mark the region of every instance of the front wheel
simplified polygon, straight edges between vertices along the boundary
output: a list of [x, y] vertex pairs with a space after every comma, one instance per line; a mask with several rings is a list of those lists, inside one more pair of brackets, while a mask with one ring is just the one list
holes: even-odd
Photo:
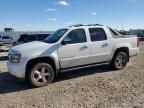
[[124, 52], [118, 52], [114, 57], [111, 64], [114, 69], [120, 70], [126, 67], [128, 61], [128, 57], [126, 53]]
[[39, 64], [34, 65], [30, 71], [28, 75], [28, 79], [31, 85], [35, 87], [40, 87], [45, 86], [52, 82], [53, 81], [55, 76], [54, 73], [52, 66], [46, 63], [37, 63]]

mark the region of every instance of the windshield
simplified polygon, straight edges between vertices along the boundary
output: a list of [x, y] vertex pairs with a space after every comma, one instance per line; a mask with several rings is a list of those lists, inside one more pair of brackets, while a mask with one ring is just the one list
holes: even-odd
[[67, 32], [68, 29], [61, 29], [57, 30], [57, 31], [50, 35], [48, 35], [50, 36], [43, 41], [49, 43], [54, 43], [58, 41], [63, 35], [63, 34]]

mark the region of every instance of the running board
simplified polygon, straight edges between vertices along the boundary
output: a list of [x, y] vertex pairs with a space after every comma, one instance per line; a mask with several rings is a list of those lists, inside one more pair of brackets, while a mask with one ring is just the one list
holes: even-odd
[[65, 72], [75, 70], [87, 68], [92, 67], [104, 65], [108, 65], [110, 63], [108, 62], [102, 62], [104, 63], [100, 63], [87, 65], [77, 67], [73, 67], [69, 68], [61, 69], [60, 72]]

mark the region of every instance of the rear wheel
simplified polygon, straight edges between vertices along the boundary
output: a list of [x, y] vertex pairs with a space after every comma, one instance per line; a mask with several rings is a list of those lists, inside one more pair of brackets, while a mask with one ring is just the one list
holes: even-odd
[[126, 53], [124, 52], [118, 52], [114, 57], [111, 64], [114, 69], [120, 70], [126, 67], [128, 61], [128, 57]]
[[54, 73], [52, 66], [46, 63], [37, 63], [39, 64], [34, 65], [30, 71], [28, 75], [28, 79], [31, 85], [35, 87], [40, 87], [45, 86], [52, 82], [53, 81], [55, 76]]

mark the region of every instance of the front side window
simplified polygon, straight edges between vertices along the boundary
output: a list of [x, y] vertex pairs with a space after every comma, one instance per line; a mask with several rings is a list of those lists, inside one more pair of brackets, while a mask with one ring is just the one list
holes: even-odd
[[82, 43], [87, 42], [85, 31], [84, 29], [77, 29], [72, 31], [65, 37], [71, 39], [71, 43], [69, 44]]
[[89, 28], [90, 37], [92, 42], [97, 41], [103, 41], [107, 39], [107, 37], [105, 31], [101, 28]]

